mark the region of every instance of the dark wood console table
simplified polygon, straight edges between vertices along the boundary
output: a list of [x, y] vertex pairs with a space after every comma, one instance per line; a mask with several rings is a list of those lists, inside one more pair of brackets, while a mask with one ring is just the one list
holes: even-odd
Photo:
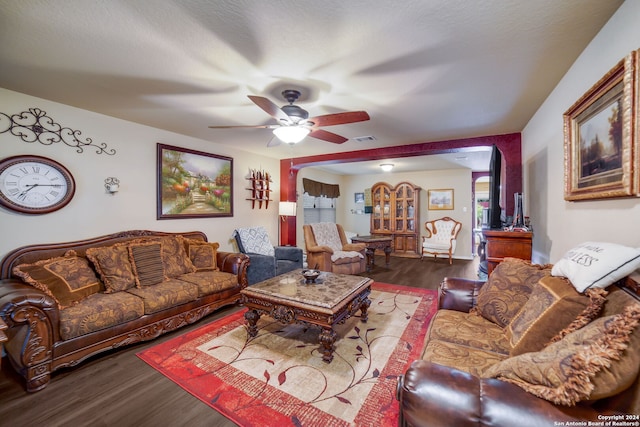
[[390, 262], [390, 255], [392, 251], [392, 237], [369, 235], [371, 236], [356, 236], [351, 238], [352, 243], [364, 243], [366, 247], [365, 251], [367, 259], [367, 272], [370, 272], [375, 262], [374, 255], [376, 249], [382, 249], [385, 254], [385, 260], [387, 268]]
[[532, 232], [507, 231], [497, 230], [483, 230], [482, 232], [486, 240], [486, 245], [485, 249], [487, 264], [487, 274], [490, 275], [493, 270], [504, 258], [509, 257], [518, 258], [526, 260], [531, 260], [532, 250]]

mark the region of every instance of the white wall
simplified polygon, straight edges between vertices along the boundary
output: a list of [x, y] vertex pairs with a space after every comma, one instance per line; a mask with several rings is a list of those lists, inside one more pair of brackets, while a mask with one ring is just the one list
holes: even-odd
[[[337, 175], [328, 173], [317, 168], [310, 167], [301, 169], [298, 182], [298, 193], [302, 194], [302, 177], [333, 184], [340, 184], [340, 191], [341, 195], [338, 201], [337, 221], [348, 231], [356, 232], [361, 235], [367, 235], [370, 231], [370, 214], [359, 215], [350, 213], [352, 209], [363, 209], [363, 204], [356, 204], [354, 200], [354, 193], [361, 192], [378, 182], [385, 182], [394, 186], [405, 181], [421, 187], [420, 196], [420, 235], [424, 234], [423, 224], [427, 221], [445, 216], [449, 216], [463, 223], [462, 229], [459, 235], [455, 258], [471, 259], [473, 253], [471, 241], [472, 231], [472, 215], [473, 211], [471, 171], [467, 169], [459, 169], [398, 173], [384, 173], [364, 175]], [[427, 210], [427, 190], [432, 189], [450, 189], [454, 189], [454, 210]], [[302, 231], [302, 215], [300, 211], [298, 215], [297, 246], [304, 248], [304, 237]]]
[[534, 230], [534, 262], [556, 262], [571, 247], [585, 241], [607, 241], [640, 248], [640, 198], [611, 200], [570, 202], [564, 200], [563, 113], [619, 61], [632, 51], [640, 48], [640, 1], [625, 2], [582, 53], [523, 130], [522, 139], [525, 206], [531, 219]]
[[[95, 149], [85, 148], [84, 153], [77, 153], [75, 149], [60, 143], [46, 146], [39, 143], [27, 143], [8, 132], [0, 133], [0, 158], [22, 154], [40, 155], [60, 162], [70, 170], [76, 182], [76, 194], [69, 204], [57, 212], [35, 216], [20, 214], [0, 208], [0, 258], [14, 248], [29, 244], [61, 242], [98, 236], [124, 230], [145, 229], [168, 231], [200, 230], [206, 233], [210, 241], [219, 241], [222, 250], [235, 250], [231, 240], [231, 235], [235, 227], [261, 225], [266, 227], [273, 243], [277, 243], [277, 202], [279, 198], [279, 161], [217, 144], [125, 121], [14, 92], [0, 88], [0, 111], [10, 116], [35, 107], [43, 110], [57, 123], [82, 132], [80, 139], [90, 138], [97, 143], [104, 143], [118, 152], [114, 155], [96, 154]], [[160, 143], [233, 157], [234, 217], [220, 218], [156, 220], [156, 143]], [[252, 210], [249, 201], [245, 200], [249, 195], [245, 178], [250, 168], [260, 168], [272, 173], [274, 177], [272, 198], [274, 202], [268, 209]], [[120, 191], [114, 196], [105, 193], [104, 178], [116, 176], [122, 185]], [[7, 128], [0, 125], [0, 131]]]

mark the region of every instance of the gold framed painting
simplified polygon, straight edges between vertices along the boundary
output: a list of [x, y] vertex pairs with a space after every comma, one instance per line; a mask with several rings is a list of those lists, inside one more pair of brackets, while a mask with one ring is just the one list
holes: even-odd
[[225, 217], [233, 216], [233, 158], [179, 147], [157, 144], [157, 219], [175, 219]]
[[434, 190], [428, 190], [428, 210], [454, 210], [454, 189], [436, 189]]
[[637, 191], [637, 180], [634, 176], [637, 146], [637, 138], [636, 129], [638, 101], [636, 92], [638, 77], [638, 52], [632, 52], [619, 62], [564, 113], [565, 200], [569, 201], [612, 198], [633, 196]]

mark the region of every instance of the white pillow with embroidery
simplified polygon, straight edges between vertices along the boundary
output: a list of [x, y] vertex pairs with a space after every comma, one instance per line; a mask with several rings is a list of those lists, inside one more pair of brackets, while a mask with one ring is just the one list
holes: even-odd
[[253, 227], [249, 228], [240, 228], [235, 231], [239, 235], [242, 245], [247, 253], [253, 253], [270, 256], [275, 256], [275, 250], [269, 239], [269, 237], [264, 227]]
[[612, 243], [594, 242], [585, 242], [568, 251], [553, 267], [551, 274], [568, 278], [576, 289], [581, 293], [590, 288], [604, 288], [627, 276], [640, 267], [640, 250], [638, 249]]

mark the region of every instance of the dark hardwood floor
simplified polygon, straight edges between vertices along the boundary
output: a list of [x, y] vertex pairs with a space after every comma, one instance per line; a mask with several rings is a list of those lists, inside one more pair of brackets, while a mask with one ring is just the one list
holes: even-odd
[[425, 258], [421, 260], [417, 258], [391, 257], [390, 265], [386, 268], [384, 256], [376, 256], [374, 267], [371, 272], [362, 274], [380, 282], [430, 289], [437, 289], [441, 281], [446, 277], [459, 277], [473, 279], [477, 279], [477, 273], [479, 260], [476, 256], [472, 261], [454, 259], [452, 265], [449, 265], [448, 260], [442, 259]]
[[[13, 371], [5, 357], [2, 363], [0, 378], [0, 426], [73, 426], [116, 426], [120, 427], [171, 426], [232, 426], [236, 425], [137, 358], [136, 353], [234, 312], [239, 307], [228, 307], [220, 310], [197, 323], [165, 335], [153, 341], [138, 344], [97, 356], [73, 368], [56, 372], [47, 388], [35, 393], [25, 393], [21, 378]], [[419, 259], [392, 257], [390, 267], [385, 267], [384, 257], [376, 255], [376, 264], [371, 273], [362, 274], [381, 282], [432, 289], [436, 289], [445, 276], [454, 277], [476, 278], [478, 260], [469, 261], [457, 260], [450, 266], [446, 260]]]

